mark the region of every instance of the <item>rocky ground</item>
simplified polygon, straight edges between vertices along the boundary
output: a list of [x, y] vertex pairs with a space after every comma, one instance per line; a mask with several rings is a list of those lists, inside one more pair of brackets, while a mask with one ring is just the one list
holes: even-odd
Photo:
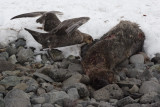
[[[84, 74], [79, 58], [74, 56], [69, 56], [68, 58], [64, 58], [61, 51], [55, 50], [50, 51], [48, 55], [44, 53], [40, 54], [39, 53], [35, 53], [33, 48], [25, 48], [26, 43], [24, 39], [19, 39], [6, 47], [0, 46], [0, 107], [160, 107], [160, 54], [157, 54], [155, 58], [153, 58], [151, 62], [144, 53], [140, 53], [132, 56], [124, 62], [120, 64], [115, 77], [116, 81], [114, 84], [110, 84], [100, 89], [93, 89], [90, 85], [90, 80], [88, 76]], [[38, 62], [34, 59], [38, 59], [41, 55], [42, 61]]]

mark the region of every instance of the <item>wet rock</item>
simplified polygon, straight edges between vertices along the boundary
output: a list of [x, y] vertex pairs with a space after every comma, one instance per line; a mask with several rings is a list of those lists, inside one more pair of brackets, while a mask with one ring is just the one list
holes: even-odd
[[0, 107], [5, 107], [5, 104], [4, 99], [0, 98]]
[[70, 88], [67, 92], [69, 96], [70, 99], [74, 101], [75, 100], [79, 99], [80, 97], [76, 88]]
[[136, 103], [132, 104], [128, 104], [123, 107], [142, 107], [140, 104]]
[[136, 101], [129, 96], [127, 97], [126, 97], [122, 99], [120, 99], [117, 103], [118, 106], [123, 107], [128, 104], [136, 103]]
[[61, 51], [57, 49], [53, 49], [49, 51], [48, 52], [48, 53], [54, 62], [55, 61], [62, 61], [64, 59], [64, 55], [63, 55], [62, 51]]
[[158, 95], [156, 92], [150, 92], [148, 93], [143, 95], [140, 100], [140, 103], [146, 104], [149, 103], [153, 103], [157, 101], [158, 100], [160, 101], [159, 97], [158, 99]]
[[45, 100], [49, 103], [53, 103], [52, 104], [56, 102], [57, 101], [62, 101], [62, 100], [67, 98], [68, 100], [69, 96], [69, 95], [65, 93], [67, 92], [61, 91], [53, 91], [48, 93], [47, 93], [43, 95], [47, 100]]
[[53, 90], [54, 87], [52, 87], [54, 86], [48, 83], [43, 83], [42, 82], [41, 87], [47, 91], [47, 92], [51, 92], [49, 91]]
[[34, 60], [33, 59], [33, 55], [34, 55], [33, 51], [29, 48], [30, 49], [20, 48], [17, 54], [18, 59], [17, 57], [18, 62], [22, 63], [23, 64], [25, 62]]
[[26, 44], [26, 40], [22, 38], [20, 38], [16, 40], [15, 43], [14, 43], [16, 48], [20, 47], [21, 45], [23, 48]]
[[4, 71], [14, 71], [16, 67], [15, 65], [7, 61], [0, 61], [0, 73]]
[[79, 83], [82, 77], [82, 75], [80, 74], [77, 74], [73, 75], [69, 78], [63, 82], [63, 89], [66, 89], [70, 86], [76, 83]]
[[63, 69], [59, 68], [61, 69], [53, 69], [49, 72], [47, 73], [49, 77], [51, 77], [54, 81], [58, 82], [62, 82], [71, 76], [72, 75], [68, 75], [68, 70], [67, 69]]
[[102, 88], [98, 90], [93, 93], [93, 98], [97, 100], [98, 101], [107, 101], [111, 98], [110, 97], [109, 91], [104, 88]]
[[46, 103], [41, 106], [43, 107], [55, 107], [53, 105], [49, 103]]
[[13, 64], [16, 64], [18, 62], [15, 55], [13, 55], [9, 57], [8, 60], [10, 62]]
[[24, 91], [28, 88], [28, 85], [24, 83], [19, 83], [21, 84], [17, 84], [14, 88], [14, 89], [18, 89]]
[[33, 75], [43, 79], [47, 81], [52, 83], [53, 81], [51, 78], [46, 75], [45, 75], [41, 73], [36, 72], [34, 73], [33, 74]]
[[130, 57], [130, 63], [134, 64], [138, 64], [136, 63], [140, 64], [138, 63], [144, 64], [144, 56], [141, 54], [137, 54]]
[[135, 85], [140, 86], [141, 84], [141, 80], [133, 78], [129, 78], [124, 81], [117, 82], [117, 84], [121, 87], [125, 87], [125, 86], [130, 88], [134, 86], [132, 85]]
[[35, 92], [37, 90], [38, 86], [38, 85], [37, 81], [33, 79], [30, 79], [26, 81], [26, 83], [28, 86], [26, 90], [26, 92]]
[[37, 95], [40, 95], [46, 93], [45, 89], [41, 88], [38, 88], [37, 91]]
[[9, 56], [7, 52], [1, 52], [0, 55], [0, 57], [6, 59], [4, 60], [8, 60]]
[[82, 66], [83, 65], [77, 64], [72, 63], [70, 64], [69, 65], [68, 70], [71, 72], [76, 72], [83, 73]]
[[46, 101], [45, 97], [34, 97], [36, 98], [32, 98], [31, 101], [32, 104], [42, 104], [46, 102]]
[[14, 76], [7, 76], [9, 77], [5, 77], [2, 81], [1, 79], [0, 84], [6, 86], [4, 87], [15, 86], [20, 83], [21, 79], [20, 77]]
[[141, 87], [140, 88], [139, 92], [143, 94], [146, 94], [150, 92], [155, 92], [160, 93], [160, 84], [154, 81], [147, 81], [143, 82]]
[[27, 94], [21, 90], [15, 89], [14, 89], [9, 92], [7, 94], [4, 99], [5, 103], [5, 107], [30, 107], [31, 105], [29, 98]]

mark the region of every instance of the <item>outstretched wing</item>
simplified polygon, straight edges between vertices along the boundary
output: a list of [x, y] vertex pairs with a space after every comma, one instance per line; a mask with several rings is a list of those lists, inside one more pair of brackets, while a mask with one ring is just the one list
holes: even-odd
[[90, 18], [88, 17], [82, 17], [78, 18], [75, 18], [67, 20], [64, 21], [59, 24], [56, 28], [52, 30], [52, 33], [55, 33], [59, 35], [66, 34], [70, 35], [82, 25], [87, 22]]

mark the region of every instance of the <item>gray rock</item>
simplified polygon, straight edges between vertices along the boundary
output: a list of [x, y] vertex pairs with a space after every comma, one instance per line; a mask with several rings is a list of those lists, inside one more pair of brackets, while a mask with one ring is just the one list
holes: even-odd
[[45, 97], [43, 97], [39, 96], [41, 97], [36, 97], [31, 99], [31, 103], [34, 104], [42, 104], [46, 102], [46, 101]]
[[49, 51], [48, 52], [48, 53], [54, 62], [55, 61], [62, 61], [64, 59], [64, 55], [63, 55], [62, 51], [61, 51], [57, 49], [53, 49]]
[[118, 101], [117, 99], [109, 99], [110, 104], [114, 106], [116, 106], [116, 105]]
[[126, 73], [124, 73], [128, 70], [123, 70], [125, 71], [118, 72], [118, 74], [117, 74], [120, 78], [120, 80], [125, 80], [126, 78]]
[[6, 71], [2, 72], [2, 74], [4, 77], [9, 76], [16, 76], [21, 73], [19, 72], [21, 71], [17, 70], [15, 71]]
[[5, 107], [5, 103], [3, 99], [1, 97], [0, 99], [0, 107]]
[[16, 40], [15, 43], [14, 43], [16, 48], [20, 47], [20, 46], [24, 47], [26, 44], [26, 40], [22, 39], [24, 38], [20, 38]]
[[52, 91], [48, 93], [46, 93], [43, 95], [45, 98], [47, 102], [48, 103], [52, 103], [52, 104], [56, 102], [57, 101], [63, 100], [70, 97], [69, 96], [69, 95], [65, 93], [67, 92], [61, 91]]
[[139, 79], [143, 81], [149, 81], [153, 76], [151, 71], [149, 70], [145, 70], [143, 73], [138, 76], [138, 80]]
[[79, 64], [72, 63], [70, 64], [69, 65], [68, 70], [71, 72], [76, 72], [83, 73], [82, 66], [83, 65]]
[[8, 60], [9, 56], [7, 52], [1, 52], [0, 55], [0, 57], [2, 57], [6, 60]]
[[125, 60], [117, 66], [121, 67], [127, 67], [129, 63], [129, 60], [127, 59]]
[[43, 83], [41, 84], [42, 88], [44, 88], [47, 92], [51, 92], [49, 91], [53, 90], [54, 87], [52, 87], [54, 86], [48, 83]]
[[160, 107], [160, 101], [159, 101], [155, 103], [153, 103], [152, 102], [151, 107]]
[[90, 79], [87, 75], [83, 75], [80, 81], [80, 82], [85, 84], [88, 85], [90, 83]]
[[137, 54], [130, 57], [130, 63], [134, 64], [138, 64], [136, 63], [140, 64], [138, 63], [143, 64], [144, 64], [144, 56], [141, 54]]
[[155, 101], [159, 99], [160, 100], [158, 97], [158, 94], [155, 92], [150, 92], [148, 93], [143, 95], [140, 100], [140, 103], [147, 104], [148, 103], [152, 103], [157, 102]]
[[142, 107], [140, 104], [136, 103], [132, 104], [130, 104], [123, 106], [126, 107]]
[[139, 87], [137, 85], [133, 85], [133, 87], [129, 89], [129, 92], [132, 93], [138, 93], [139, 91]]
[[8, 59], [8, 61], [12, 63], [13, 64], [17, 63], [18, 62], [15, 55], [11, 55]]
[[14, 71], [16, 67], [17, 66], [7, 61], [0, 61], [0, 73], [4, 71]]
[[160, 93], [160, 84], [156, 82], [152, 81], [146, 81], [144, 82], [143, 82], [141, 87], [140, 88], [139, 92], [143, 94], [146, 94], [150, 92], [155, 92]]
[[61, 62], [57, 62], [53, 63], [56, 64], [59, 68], [68, 69], [68, 67], [71, 62], [67, 61], [69, 60], [63, 59], [63, 61]]
[[111, 98], [115, 99], [119, 99], [123, 97], [123, 92], [120, 87], [116, 84], [110, 84], [104, 87], [104, 88], [109, 91], [110, 97]]
[[137, 69], [128, 69], [128, 71], [126, 73], [127, 77], [132, 78], [136, 78], [141, 74], [142, 74], [141, 70]]
[[128, 104], [136, 103], [136, 101], [129, 96], [127, 97], [126, 97], [122, 99], [120, 99], [117, 103], [118, 106], [123, 107]]
[[6, 91], [4, 86], [2, 85], [0, 85], [0, 93], [5, 93], [5, 91]]
[[17, 84], [14, 88], [14, 89], [18, 89], [24, 91], [28, 88], [28, 85], [24, 83], [19, 83], [21, 84]]
[[79, 99], [80, 97], [76, 88], [70, 88], [67, 92], [69, 96], [70, 99], [74, 101], [75, 100]]
[[17, 54], [18, 59], [17, 57], [18, 62], [23, 63], [28, 61], [32, 61], [33, 59], [33, 55], [34, 55], [33, 51], [29, 48], [30, 49], [20, 48]]
[[8, 52], [9, 56], [13, 55], [17, 53], [17, 50], [15, 46], [9, 46], [6, 48], [6, 52]]
[[36, 105], [32, 105], [32, 107], [41, 107], [41, 104], [34, 104]]
[[41, 88], [38, 88], [37, 91], [37, 95], [40, 95], [46, 93], [45, 89]]
[[5, 77], [2, 81], [1, 79], [0, 84], [6, 86], [4, 87], [15, 86], [20, 83], [21, 79], [20, 77], [14, 76], [7, 76], [9, 77]]
[[87, 85], [85, 85], [81, 83], [74, 83], [73, 85], [69, 86], [66, 90], [70, 89], [71, 88], [76, 88], [78, 91], [78, 93], [81, 99], [82, 98], [87, 97], [89, 94], [89, 92], [86, 86]]
[[117, 82], [117, 84], [121, 87], [129, 87], [130, 88], [134, 86], [132, 85], [135, 85], [140, 86], [142, 82], [141, 81], [141, 80], [133, 78], [129, 78], [123, 81]]
[[52, 69], [49, 73], [48, 71], [48, 76], [52, 78], [54, 81], [58, 82], [62, 82], [71, 76], [71, 75], [68, 74], [68, 70], [67, 69], [63, 69], [61, 68], [59, 69]]
[[7, 94], [4, 99], [5, 103], [5, 107], [31, 107], [30, 99], [29, 98], [27, 94], [21, 90], [15, 89], [14, 89], [9, 92]]
[[67, 88], [75, 83], [79, 83], [82, 77], [82, 75], [80, 74], [76, 74], [74, 75], [73, 75], [69, 78], [63, 82], [63, 89], [65, 89], [66, 91]]
[[26, 83], [28, 86], [26, 90], [26, 92], [35, 92], [37, 90], [38, 86], [38, 85], [37, 81], [33, 79], [30, 79], [26, 81]]
[[109, 91], [104, 88], [102, 88], [98, 90], [93, 93], [93, 98], [97, 100], [98, 101], [107, 101], [111, 98], [110, 97]]
[[99, 107], [114, 107], [112, 105], [107, 102], [101, 101], [100, 102]]
[[50, 62], [47, 57], [46, 54], [42, 54], [41, 57], [43, 65], [44, 64], [50, 64]]
[[34, 73], [33, 74], [33, 75], [43, 79], [47, 81], [52, 83], [53, 81], [51, 78], [46, 75], [45, 75], [41, 73], [36, 72]]
[[49, 103], [46, 103], [41, 106], [43, 107], [55, 107], [53, 105]]

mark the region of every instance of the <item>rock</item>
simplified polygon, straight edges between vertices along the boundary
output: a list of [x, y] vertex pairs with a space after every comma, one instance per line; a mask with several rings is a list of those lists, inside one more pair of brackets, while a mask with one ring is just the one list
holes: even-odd
[[153, 76], [151, 71], [149, 70], [145, 70], [143, 73], [138, 76], [138, 80], [139, 79], [143, 81], [149, 81]]
[[43, 107], [55, 107], [53, 105], [49, 103], [46, 103], [41, 106]]
[[44, 98], [48, 100], [46, 100], [48, 104], [49, 103], [53, 103], [52, 104], [56, 102], [57, 101], [64, 100], [62, 99], [69, 98], [69, 95], [65, 93], [67, 92], [61, 91], [51, 91], [53, 92], [46, 93], [42, 96], [46, 97]]
[[112, 105], [107, 102], [101, 101], [100, 102], [99, 107], [114, 107]]
[[116, 106], [116, 105], [118, 101], [117, 99], [109, 99], [110, 104], [114, 106]]
[[154, 62], [154, 64], [160, 64], [160, 57], [153, 57], [151, 60], [151, 62]]
[[116, 84], [110, 84], [104, 87], [104, 88], [109, 91], [110, 97], [111, 98], [115, 99], [119, 99], [123, 97], [123, 92], [120, 87]]
[[77, 74], [73, 75], [69, 78], [63, 82], [63, 89], [65, 89], [74, 84], [75, 83], [79, 83], [82, 77], [82, 75], [80, 74]]
[[9, 55], [9, 56], [13, 55], [17, 53], [17, 50], [15, 46], [7, 46], [6, 51]]
[[150, 92], [155, 92], [160, 93], [160, 84], [156, 82], [152, 81], [146, 81], [144, 82], [143, 82], [141, 87], [140, 88], [139, 92], [143, 94], [146, 94]]
[[5, 93], [5, 91], [6, 91], [4, 86], [2, 85], [0, 85], [0, 93]]
[[142, 107], [140, 104], [136, 103], [132, 104], [128, 104], [123, 107]]
[[79, 99], [80, 97], [76, 88], [70, 88], [67, 92], [69, 96], [70, 99], [74, 101], [75, 100]]
[[16, 76], [21, 73], [19, 72], [21, 71], [17, 70], [15, 71], [6, 71], [2, 72], [2, 74], [4, 77], [9, 76]]
[[140, 86], [141, 84], [141, 80], [133, 78], [129, 78], [123, 81], [117, 82], [117, 84], [121, 87], [129, 87], [130, 88], [134, 86], [132, 85], [135, 85]]
[[8, 60], [9, 56], [7, 52], [1, 52], [0, 55], [0, 57], [6, 59], [4, 60]]
[[58, 66], [58, 68], [68, 69], [68, 67], [71, 62], [67, 61], [69, 60], [63, 59], [63, 61], [61, 62], [55, 62], [54, 64]]
[[47, 55], [46, 54], [42, 54], [41, 57], [43, 65], [44, 64], [50, 64], [51, 63], [48, 59]]
[[20, 48], [17, 54], [18, 59], [17, 57], [18, 62], [22, 63], [23, 64], [25, 62], [34, 60], [33, 59], [33, 55], [34, 55], [33, 51], [29, 48], [30, 49]]
[[124, 69], [123, 71], [117, 73], [119, 74], [117, 74], [120, 78], [120, 80], [125, 80], [126, 78], [126, 71], [128, 70]]
[[135, 64], [144, 64], [144, 56], [141, 54], [137, 54], [130, 57], [130, 63]]
[[0, 73], [4, 71], [14, 71], [16, 67], [15, 65], [7, 61], [0, 61]]
[[97, 100], [98, 101], [107, 101], [111, 98], [110, 97], [109, 91], [104, 88], [102, 88], [98, 90], [93, 93], [93, 98]]
[[14, 89], [9, 92], [7, 94], [4, 99], [5, 103], [5, 107], [31, 107], [30, 99], [29, 98], [27, 94], [21, 90], [15, 89]]
[[5, 107], [5, 103], [3, 99], [1, 97], [0, 99], [0, 107]]
[[68, 70], [71, 72], [76, 72], [83, 73], [82, 66], [81, 64], [76, 64], [72, 63], [70, 64], [69, 65]]
[[126, 73], [127, 77], [132, 78], [136, 78], [141, 74], [142, 74], [141, 70], [137, 69], [128, 69], [128, 71]]
[[37, 81], [33, 79], [30, 79], [26, 81], [26, 83], [28, 86], [26, 90], [26, 92], [35, 92], [37, 90], [38, 86], [38, 85]]
[[118, 106], [123, 107], [128, 104], [131, 104], [137, 102], [129, 96], [127, 97], [126, 97], [122, 99], [120, 99], [117, 103]]
[[63, 55], [62, 51], [61, 51], [57, 49], [53, 49], [49, 51], [48, 52], [48, 53], [54, 62], [55, 61], [62, 61], [64, 59], [64, 55]]
[[47, 92], [51, 92], [49, 91], [53, 90], [54, 87], [52, 87], [54, 86], [48, 83], [43, 83], [41, 84], [42, 88], [44, 88]]
[[151, 107], [160, 107], [160, 101], [159, 101], [155, 103], [153, 103], [152, 102]]
[[139, 91], [139, 87], [136, 85], [132, 85], [134, 86], [130, 89], [129, 90], [130, 93], [137, 93]]
[[15, 43], [15, 47], [17, 48], [21, 46], [24, 47], [26, 44], [26, 40], [22, 38], [20, 38], [16, 40]]
[[18, 62], [15, 55], [13, 55], [9, 57], [8, 60], [10, 62], [13, 64], [16, 64]]
[[37, 95], [40, 95], [46, 93], [45, 89], [41, 88], [38, 88], [37, 91]]
[[32, 107], [41, 107], [41, 104], [34, 104], [36, 105], [32, 105]]
[[54, 81], [58, 82], [62, 82], [71, 76], [71, 75], [68, 74], [68, 70], [67, 69], [63, 69], [62, 68], [58, 69], [53, 69], [47, 73], [49, 77], [51, 77]]
[[34, 104], [42, 104], [46, 102], [46, 101], [45, 97], [43, 97], [39, 96], [41, 97], [36, 97], [31, 99], [31, 103]]
[[80, 81], [80, 82], [85, 84], [88, 85], [90, 83], [90, 79], [87, 75], [83, 75]]
[[146, 94], [145, 94], [141, 97], [140, 102], [141, 103], [145, 104], [157, 102], [155, 101], [159, 100], [160, 101], [159, 97], [158, 99], [158, 94], [155, 92], [150, 92]]
[[1, 79], [0, 84], [6, 86], [4, 87], [15, 86], [20, 83], [21, 79], [20, 77], [14, 76], [7, 76], [9, 77], [5, 77], [2, 81]]
[[53, 81], [51, 78], [46, 75], [45, 75], [41, 73], [36, 72], [34, 73], [33, 74], [33, 75], [43, 79], [47, 81], [52, 83]]
[[28, 85], [24, 83], [19, 83], [21, 84], [17, 84], [14, 88], [14, 89], [18, 89], [24, 91], [28, 88]]

